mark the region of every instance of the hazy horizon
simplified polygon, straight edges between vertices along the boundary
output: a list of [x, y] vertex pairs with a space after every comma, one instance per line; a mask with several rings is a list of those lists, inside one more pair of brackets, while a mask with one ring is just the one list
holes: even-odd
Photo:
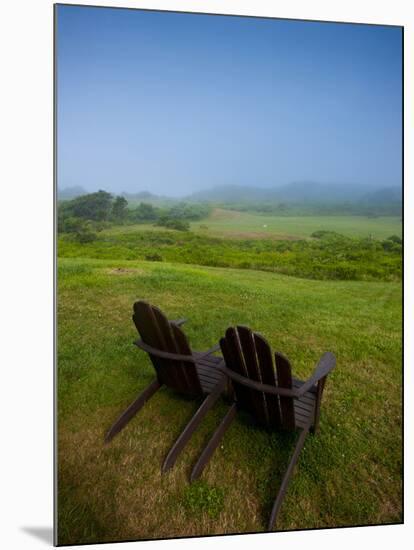
[[356, 190], [359, 186], [362, 193], [365, 189], [367, 192], [371, 191], [382, 190], [388, 188], [401, 188], [397, 185], [378, 185], [374, 183], [370, 184], [351, 184], [344, 182], [332, 182], [328, 184], [323, 182], [319, 182], [306, 180], [302, 181], [289, 182], [285, 184], [271, 186], [252, 186], [248, 184], [233, 184], [213, 185], [190, 191], [189, 193], [173, 193], [169, 194], [168, 190], [164, 193], [157, 193], [148, 188], [141, 187], [128, 190], [122, 189], [114, 189], [108, 186], [91, 188], [80, 185], [67, 186], [63, 187], [58, 185], [59, 192], [64, 192], [76, 188], [80, 188], [89, 193], [97, 192], [101, 190], [108, 192], [115, 195], [122, 194], [133, 195], [148, 192], [156, 196], [180, 199], [189, 197], [195, 193], [211, 191], [228, 187], [243, 188], [260, 191], [269, 191], [281, 189], [291, 186], [300, 185], [308, 185], [311, 187], [315, 185], [328, 186], [337, 189], [344, 187], [351, 187]]
[[59, 5], [57, 9], [58, 185], [60, 189], [79, 186], [88, 191], [104, 189], [114, 193], [148, 191], [155, 194], [176, 197], [223, 185], [268, 188], [280, 187], [293, 182], [315, 182], [326, 185], [358, 185], [375, 188], [400, 186], [402, 167], [402, 117], [401, 28], [391, 27], [215, 16]]

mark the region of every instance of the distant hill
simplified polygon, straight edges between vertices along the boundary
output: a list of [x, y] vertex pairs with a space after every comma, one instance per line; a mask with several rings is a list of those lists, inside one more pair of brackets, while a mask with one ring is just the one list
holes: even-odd
[[369, 204], [388, 204], [393, 203], [398, 204], [402, 204], [402, 189], [395, 187], [389, 187], [385, 188], [381, 188], [366, 194], [361, 199], [362, 202]]
[[60, 200], [67, 200], [75, 198], [79, 196], [88, 194], [88, 192], [83, 188], [79, 186], [72, 186], [74, 187], [58, 188], [57, 193], [59, 201]]
[[219, 202], [261, 202], [266, 201], [296, 204], [322, 203], [327, 204], [348, 202], [352, 203], [364, 200], [365, 204], [392, 201], [401, 203], [401, 192], [399, 188], [395, 187], [383, 189], [374, 189], [368, 186], [353, 184], [324, 184], [316, 182], [294, 182], [283, 186], [272, 188], [261, 188], [230, 185], [219, 186], [196, 192], [189, 196], [187, 200], [196, 201]]
[[[388, 215], [401, 215], [402, 209], [402, 192], [400, 187], [392, 187], [376, 188], [372, 186], [353, 184], [330, 184], [308, 181], [306, 182], [293, 182], [282, 186], [270, 188], [234, 185], [222, 185], [195, 192], [186, 197], [178, 198], [157, 195], [148, 191], [128, 192], [121, 193], [128, 201], [132, 207], [142, 202], [149, 203], [156, 206], [167, 207], [182, 202], [196, 203], [203, 202], [218, 206], [226, 206], [243, 210], [290, 212], [300, 211], [315, 214], [326, 214], [333, 215], [337, 214]], [[58, 190], [58, 200], [64, 200], [72, 199], [89, 193], [79, 185]]]
[[354, 184], [324, 184], [317, 182], [294, 182], [274, 190], [273, 197], [279, 200], [291, 203], [333, 203], [352, 202], [359, 199], [362, 195], [367, 193], [370, 188], [362, 185]]
[[269, 197], [269, 190], [261, 188], [233, 185], [222, 185], [195, 192], [188, 196], [185, 200], [196, 201], [219, 202], [247, 202], [265, 200]]
[[131, 205], [135, 205], [141, 202], [152, 204], [154, 206], [164, 207], [168, 207], [177, 203], [182, 202], [182, 198], [175, 198], [162, 195], [158, 195], [145, 190], [146, 191], [132, 192], [122, 192], [121, 194]]

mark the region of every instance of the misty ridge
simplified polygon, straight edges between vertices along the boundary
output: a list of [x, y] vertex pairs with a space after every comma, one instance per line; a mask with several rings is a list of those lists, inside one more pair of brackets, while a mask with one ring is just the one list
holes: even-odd
[[[119, 194], [128, 200], [152, 203], [174, 203], [185, 202], [227, 206], [237, 204], [240, 209], [251, 209], [264, 212], [276, 211], [282, 214], [291, 211], [302, 210], [321, 214], [342, 213], [347, 214], [351, 213], [367, 215], [400, 215], [402, 210], [402, 190], [400, 186], [376, 187], [372, 185], [350, 184], [328, 184], [316, 182], [293, 182], [282, 186], [265, 188], [253, 186], [231, 185], [220, 185], [194, 192], [188, 195], [177, 198], [164, 195], [158, 195], [146, 190], [134, 192], [123, 192]], [[81, 186], [58, 188], [58, 200], [67, 200], [90, 193]], [[111, 188], [104, 190], [116, 194]]]
[[401, 190], [397, 187], [380, 187], [364, 186], [356, 184], [333, 185], [314, 182], [294, 182], [283, 186], [271, 188], [265, 188], [233, 185], [219, 186], [196, 192], [187, 197], [189, 200], [212, 201], [219, 200], [234, 201], [236, 196], [238, 201], [250, 202], [255, 201], [283, 201], [304, 204], [308, 202], [326, 203], [355, 202], [362, 200], [368, 202], [388, 201], [401, 202]]

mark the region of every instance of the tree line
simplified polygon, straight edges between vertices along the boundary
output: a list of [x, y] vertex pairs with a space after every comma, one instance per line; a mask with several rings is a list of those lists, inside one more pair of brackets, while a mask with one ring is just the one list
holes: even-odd
[[142, 202], [131, 209], [126, 198], [122, 196], [115, 196], [103, 190], [97, 192], [83, 195], [70, 200], [59, 202], [58, 207], [57, 225], [59, 233], [72, 233], [79, 242], [90, 242], [97, 238], [97, 233], [113, 224], [148, 223], [182, 231], [188, 231], [190, 227], [189, 222], [201, 219], [209, 215], [210, 207], [206, 205], [196, 204], [179, 203], [171, 207], [156, 207], [149, 203]]

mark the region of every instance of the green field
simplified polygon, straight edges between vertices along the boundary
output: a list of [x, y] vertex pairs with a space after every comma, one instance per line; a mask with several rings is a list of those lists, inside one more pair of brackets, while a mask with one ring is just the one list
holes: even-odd
[[[225, 411], [225, 404], [219, 404], [209, 415], [171, 472], [161, 477], [160, 468], [165, 455], [198, 405], [166, 390], [160, 391], [108, 447], [103, 444], [104, 433], [117, 416], [155, 376], [147, 356], [132, 345], [136, 332], [131, 320], [132, 302], [144, 298], [162, 308], [170, 318], [188, 317], [185, 329], [195, 350], [213, 346], [229, 325], [245, 324], [262, 333], [274, 348], [289, 356], [297, 377], [308, 377], [321, 353], [330, 349], [337, 355], [337, 367], [326, 385], [319, 435], [309, 436], [284, 502], [277, 527], [281, 530], [400, 522], [402, 518], [401, 485], [402, 466], [401, 437], [401, 282], [309, 280], [269, 272], [128, 260], [112, 257], [123, 243], [114, 242], [105, 259], [90, 259], [88, 245], [61, 243], [60, 248], [68, 257], [58, 259], [58, 388], [59, 544], [87, 543], [133, 539], [259, 531], [263, 531], [293, 444], [292, 437], [256, 429], [247, 417], [237, 417], [199, 482], [190, 486], [187, 479], [195, 460]], [[301, 218], [300, 230], [290, 227], [285, 233], [312, 232], [311, 220]], [[395, 226], [382, 226], [382, 236], [398, 233], [396, 219]], [[273, 231], [279, 231], [286, 218], [274, 222]]]
[[190, 231], [178, 231], [147, 225], [119, 225], [99, 232], [91, 242], [81, 243], [71, 234], [62, 235], [58, 243], [58, 252], [61, 257], [82, 257], [103, 259], [167, 261], [177, 263], [221, 267], [253, 269], [274, 272], [311, 279], [374, 280], [392, 281], [401, 279], [402, 267], [402, 244], [387, 240], [347, 237], [337, 234], [328, 234], [318, 238], [297, 240], [293, 239], [284, 240], [267, 238], [234, 238], [216, 237]]
[[[254, 214], [255, 213], [233, 211], [216, 208], [208, 219], [198, 222], [193, 222], [191, 226], [193, 231], [219, 236], [238, 238], [255, 238], [296, 239], [309, 237], [314, 231], [323, 230], [334, 231], [350, 237], [369, 237], [371, 234], [373, 238], [383, 239], [393, 235], [401, 236], [402, 230], [401, 218], [392, 216], [370, 218], [365, 216], [281, 216]], [[204, 230], [201, 226], [208, 226]]]

